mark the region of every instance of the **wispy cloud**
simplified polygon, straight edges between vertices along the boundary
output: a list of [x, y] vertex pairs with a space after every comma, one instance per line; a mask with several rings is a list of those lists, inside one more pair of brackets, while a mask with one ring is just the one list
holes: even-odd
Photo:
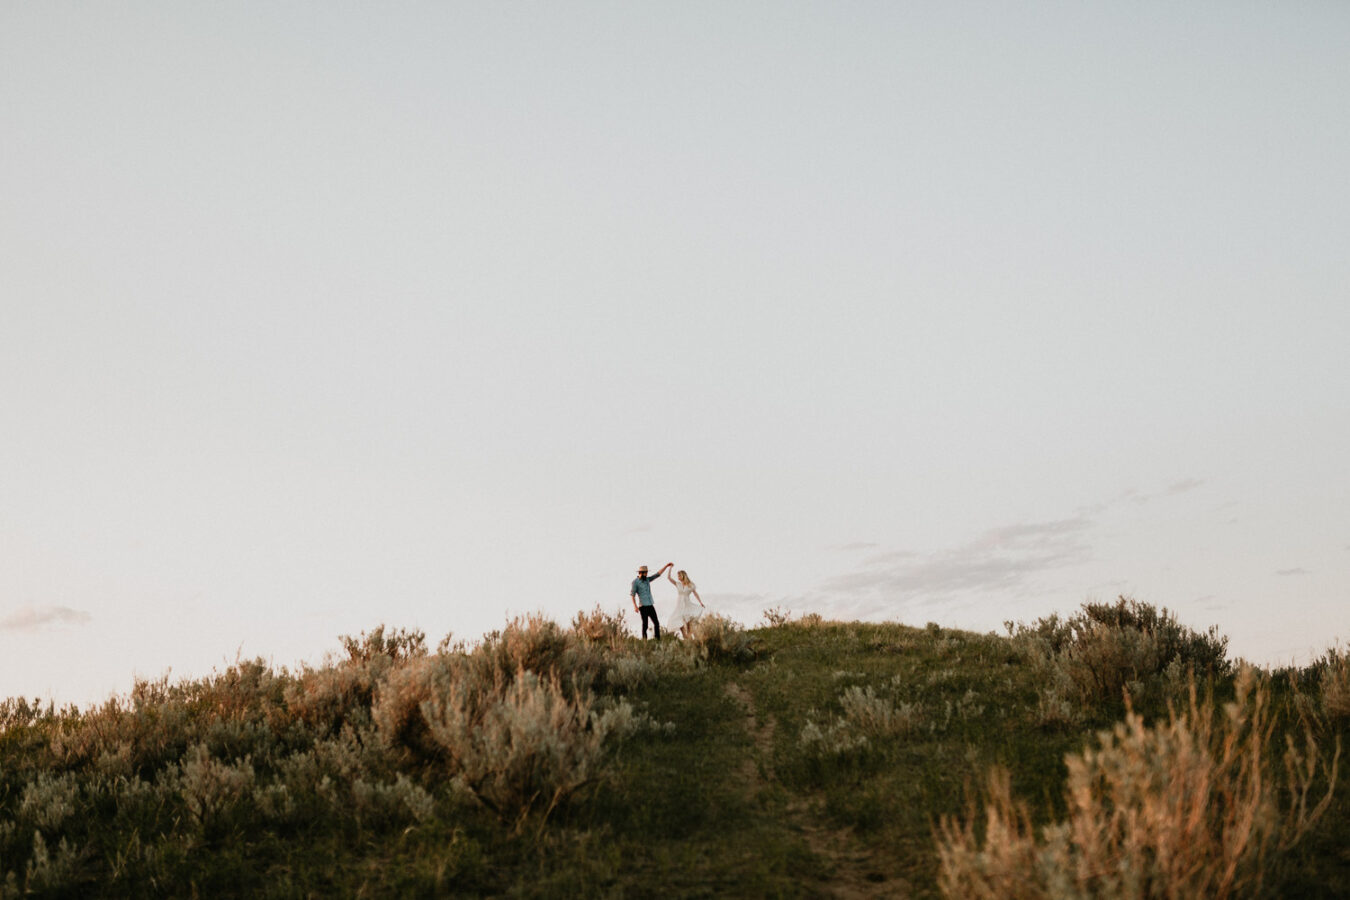
[[879, 545], [873, 542], [864, 542], [858, 541], [834, 545], [832, 545], [826, 549], [843, 552], [853, 552], [877, 548]]
[[26, 606], [0, 619], [0, 631], [12, 631], [33, 630], [49, 625], [65, 624], [70, 625], [80, 625], [88, 623], [93, 618], [86, 612], [63, 606], [38, 607]]
[[1081, 508], [1080, 514], [1094, 515], [1122, 505], [1142, 506], [1158, 499], [1169, 498], [1197, 489], [1205, 483], [1203, 479], [1192, 477], [1186, 477], [1173, 482], [1160, 490], [1150, 491], [1137, 488], [1129, 488], [1110, 498]]
[[1088, 560], [1091, 552], [1084, 538], [1093, 521], [1082, 516], [1051, 521], [1016, 524], [990, 529], [967, 543], [935, 553], [919, 554], [909, 551], [896, 551], [870, 556], [861, 569], [826, 579], [813, 596], [854, 607], [893, 605], [896, 600], [941, 601], [957, 594], [994, 591], [1007, 592], [1023, 588], [1035, 574]]
[[1308, 570], [1300, 567], [1275, 570], [1275, 575], [1286, 577], [1291, 576], [1298, 576], [1310, 574]]
[[912, 551], [900, 550], [871, 555], [864, 560], [864, 564], [871, 566], [884, 565], [904, 560], [917, 559], [921, 555]]
[[[990, 528], [967, 542], [934, 552], [922, 553], [907, 549], [874, 548], [861, 543], [838, 545], [853, 550], [877, 550], [864, 556], [852, 570], [824, 579], [812, 590], [792, 599], [803, 608], [862, 618], [895, 616], [938, 604], [946, 611], [984, 602], [979, 595], [995, 595], [1006, 600], [1042, 586], [1040, 576], [1092, 561], [1091, 532], [1118, 511], [1166, 500], [1194, 491], [1205, 483], [1201, 478], [1185, 477], [1153, 490], [1127, 489], [1103, 501], [1081, 507], [1070, 517], [1031, 522], [1021, 522]], [[1094, 589], [1121, 588], [1126, 582], [1100, 582]]]

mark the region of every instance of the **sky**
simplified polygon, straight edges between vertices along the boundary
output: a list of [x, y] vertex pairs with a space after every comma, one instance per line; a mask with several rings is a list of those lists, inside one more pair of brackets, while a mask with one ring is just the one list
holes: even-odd
[[[988, 630], [1125, 594], [1230, 636], [1230, 653], [1267, 665], [1303, 664], [1350, 634], [1350, 5], [1336, 2], [925, 3], [0, 3], [0, 695], [95, 703], [143, 678], [199, 676], [243, 658], [316, 663], [346, 635], [382, 624], [471, 639], [533, 610], [565, 623], [583, 608], [626, 609], [635, 567], [672, 561], [689, 572], [709, 607], [753, 626], [765, 609]], [[659, 585], [658, 610], [673, 607], [674, 588]]]

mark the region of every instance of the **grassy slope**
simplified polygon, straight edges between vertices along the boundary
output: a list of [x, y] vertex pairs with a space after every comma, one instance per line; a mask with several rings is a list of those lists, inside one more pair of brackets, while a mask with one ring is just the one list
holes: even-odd
[[[1011, 769], [1014, 789], [1041, 822], [1062, 812], [1063, 759], [1124, 713], [1119, 704], [1104, 706], [1079, 728], [1037, 726], [1035, 676], [1002, 637], [885, 624], [830, 623], [765, 629], [754, 633], [761, 653], [755, 662], [669, 670], [628, 695], [658, 721], [674, 723], [673, 733], [640, 733], [618, 745], [612, 776], [589, 787], [549, 818], [503, 824], [483, 811], [460, 809], [453, 819], [384, 830], [278, 831], [244, 828], [168, 845], [170, 881], [85, 882], [75, 894], [329, 896], [780, 896], [935, 896], [937, 863], [932, 830], [939, 815], [964, 813], [969, 792], [995, 763]], [[826, 761], [805, 751], [799, 736], [808, 721], [824, 724], [840, 714], [839, 694], [849, 686], [867, 686], [922, 709], [909, 733]], [[1345, 896], [1350, 880], [1350, 807], [1343, 789], [1319, 829], [1273, 873], [1274, 896]], [[8, 761], [41, 735], [0, 732], [0, 760]], [[81, 862], [90, 873], [116, 871], [116, 853]], [[14, 781], [0, 785], [0, 809], [16, 805]], [[108, 809], [86, 828], [112, 827], [118, 811]]]
[[[758, 631], [761, 661], [663, 678], [635, 694], [657, 719], [677, 722], [677, 737], [643, 736], [624, 749], [617, 779], [587, 804], [554, 824], [561, 833], [585, 836], [577, 849], [567, 843], [494, 887], [525, 896], [565, 895], [573, 889], [596, 895], [643, 896], [671, 893], [686, 896], [937, 896], [933, 825], [941, 815], [965, 813], [970, 786], [980, 786], [991, 764], [1010, 768], [1015, 792], [1028, 801], [1039, 821], [1063, 814], [1064, 758], [1124, 714], [1123, 704], [1106, 704], [1079, 729], [1037, 727], [1035, 677], [1001, 637], [887, 625], [833, 623], [815, 628], [789, 627]], [[803, 753], [799, 736], [807, 720], [821, 721], [839, 712], [838, 694], [849, 685], [890, 685], [899, 677], [895, 697], [918, 703], [926, 711], [910, 734], [827, 766]], [[1319, 828], [1274, 872], [1269, 886], [1275, 896], [1347, 896], [1350, 886], [1350, 805], [1343, 790]], [[581, 846], [596, 848], [603, 863], [582, 864], [571, 854]]]

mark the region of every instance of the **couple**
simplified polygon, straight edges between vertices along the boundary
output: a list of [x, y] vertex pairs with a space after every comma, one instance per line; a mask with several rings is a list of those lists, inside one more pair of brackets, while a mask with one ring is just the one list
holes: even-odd
[[652, 598], [650, 582], [659, 578], [662, 573], [667, 573], [667, 578], [677, 587], [678, 601], [671, 620], [673, 627], [677, 627], [682, 637], [689, 638], [692, 624], [701, 613], [695, 610], [690, 599], [691, 595], [697, 600], [700, 608], [706, 609], [693, 583], [684, 570], [677, 571], [678, 580], [670, 577], [668, 571], [673, 567], [673, 563], [667, 563], [654, 576], [648, 577], [648, 566], [639, 566], [637, 576], [632, 583], [630, 595], [635, 611], [641, 615], [642, 638], [647, 639], [648, 619], [652, 621], [656, 640], [661, 637], [661, 627]]

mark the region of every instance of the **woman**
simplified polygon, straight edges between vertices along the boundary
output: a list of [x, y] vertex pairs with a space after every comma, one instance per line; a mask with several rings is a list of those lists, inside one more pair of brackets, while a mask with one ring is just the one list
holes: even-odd
[[686, 639], [690, 637], [693, 622], [701, 615], [701, 610], [696, 610], [690, 600], [691, 594], [701, 609], [707, 609], [698, 593], [695, 585], [689, 578], [686, 571], [680, 569], [677, 574], [678, 580], [671, 577], [667, 570], [667, 577], [676, 587], [678, 594], [677, 604], [670, 619], [667, 628], [679, 628], [679, 633]]

